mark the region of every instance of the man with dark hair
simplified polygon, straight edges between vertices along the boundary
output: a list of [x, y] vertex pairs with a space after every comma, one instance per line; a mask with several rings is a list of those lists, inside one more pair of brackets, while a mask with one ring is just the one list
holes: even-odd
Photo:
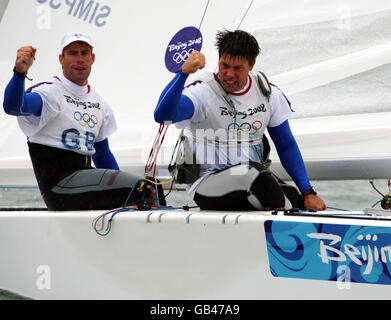
[[[40, 83], [25, 91], [25, 79], [27, 72], [35, 60], [36, 49], [31, 46], [25, 46], [18, 49], [13, 76], [6, 88], [3, 106], [6, 113], [17, 117], [20, 128], [27, 137], [29, 152], [41, 194], [49, 210], [77, 210], [112, 209], [124, 205], [132, 188], [140, 178], [119, 170], [116, 160], [109, 147], [108, 138], [116, 129], [116, 121], [109, 104], [89, 85], [88, 80], [95, 57], [90, 37], [84, 33], [72, 32], [66, 34], [62, 40], [59, 52], [59, 61], [62, 67], [62, 74], [55, 77], [49, 82]], [[136, 189], [128, 203], [142, 198]], [[94, 169], [91, 164], [91, 157], [95, 165], [99, 169]]]
[[239, 30], [233, 31], [233, 32], [225, 30], [226, 31], [218, 31], [216, 38], [216, 46], [218, 49], [219, 57], [223, 56], [228, 55], [232, 57], [238, 57], [245, 58], [249, 63], [251, 65], [255, 64], [256, 59], [260, 52], [260, 49], [257, 41], [254, 36], [246, 32]]
[[[265, 76], [252, 71], [260, 50], [256, 39], [246, 31], [218, 31], [216, 45], [219, 53], [218, 74], [208, 73], [183, 89], [188, 76], [205, 67], [205, 57], [201, 52], [193, 51], [179, 72], [164, 90], [158, 102], [154, 115], [157, 122], [162, 123], [169, 121], [184, 129], [183, 134], [194, 144], [190, 149], [200, 166], [199, 175], [188, 185], [188, 192], [201, 209], [218, 210], [267, 210], [293, 207], [307, 209], [326, 210], [326, 205], [311, 187], [300, 151], [290, 129], [288, 120], [292, 112], [289, 101], [277, 87], [269, 84]], [[301, 194], [292, 186], [285, 184], [272, 174], [268, 168], [268, 159], [267, 140], [264, 134], [266, 127], [275, 145], [282, 164], [300, 190]]]

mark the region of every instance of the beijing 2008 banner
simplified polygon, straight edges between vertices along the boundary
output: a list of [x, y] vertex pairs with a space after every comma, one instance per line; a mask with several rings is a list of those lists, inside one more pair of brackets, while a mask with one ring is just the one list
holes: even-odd
[[265, 230], [270, 269], [273, 276], [280, 277], [352, 282], [379, 284], [391, 284], [391, 228], [383, 227], [311, 223], [284, 221], [266, 221], [264, 225]]
[[188, 58], [193, 50], [201, 51], [202, 45], [202, 35], [199, 29], [193, 26], [189, 26], [184, 28], [177, 32], [171, 40], [167, 47], [165, 57], [165, 64], [167, 69], [171, 72], [175, 73], [181, 70], [183, 64]]

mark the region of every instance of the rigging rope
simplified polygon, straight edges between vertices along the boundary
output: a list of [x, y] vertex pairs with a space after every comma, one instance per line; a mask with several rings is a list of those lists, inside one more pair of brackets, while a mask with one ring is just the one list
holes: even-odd
[[157, 135], [156, 134], [155, 140], [150, 151], [149, 156], [147, 162], [145, 166], [145, 176], [150, 175], [154, 178], [156, 173], [156, 169], [157, 157], [165, 137], [168, 128], [168, 124], [167, 126], [162, 124], [160, 124]]
[[240, 22], [237, 28], [235, 29], [237, 30], [239, 29], [243, 21], [247, 15], [247, 14], [249, 11], [254, 1], [255, 0], [251, 0], [251, 1], [247, 9]]
[[208, 8], [210, 0], [208, 0], [202, 16], [198, 29], [200, 30], [201, 28], [201, 26], [203, 22], [204, 18]]
[[[171, 192], [174, 182], [174, 176], [169, 181], [157, 182], [156, 176], [157, 158], [166, 134], [169, 125], [164, 125], [160, 124], [158, 131], [149, 154], [147, 162], [145, 166], [144, 178], [138, 181], [132, 188], [125, 201], [123, 207], [111, 210], [100, 215], [92, 220], [92, 226], [96, 233], [102, 236], [106, 236], [111, 230], [113, 218], [119, 213], [140, 210], [154, 210], [183, 209], [188, 210], [192, 207], [186, 206], [181, 207], [161, 206], [160, 203], [160, 199], [165, 198]], [[129, 205], [129, 201], [133, 193], [136, 189], [141, 192], [144, 192], [142, 199]], [[169, 192], [161, 197], [159, 197], [158, 189], [158, 185], [168, 184], [171, 183]], [[149, 190], [145, 189], [145, 187], [148, 182], [156, 187]], [[104, 232], [103, 230], [105, 223], [105, 216], [111, 215], [107, 223], [106, 229]], [[150, 195], [145, 195], [146, 191], [150, 191]], [[98, 221], [101, 224], [98, 226]]]

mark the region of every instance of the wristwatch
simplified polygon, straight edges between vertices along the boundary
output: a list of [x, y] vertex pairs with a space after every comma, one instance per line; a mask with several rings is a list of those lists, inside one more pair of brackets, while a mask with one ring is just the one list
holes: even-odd
[[311, 194], [316, 195], [317, 195], [317, 193], [313, 187], [311, 185], [311, 188], [306, 191], [302, 193], [303, 198], [304, 197]]

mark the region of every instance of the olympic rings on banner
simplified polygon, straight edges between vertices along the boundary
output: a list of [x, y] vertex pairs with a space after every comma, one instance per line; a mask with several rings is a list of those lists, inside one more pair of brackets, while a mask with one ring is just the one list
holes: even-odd
[[78, 111], [76, 111], [73, 116], [74, 116], [74, 119], [82, 126], [87, 126], [87, 124], [89, 128], [93, 128], [98, 124], [98, 120], [96, 116], [95, 115], [91, 115], [91, 116], [87, 113], [82, 114]]
[[228, 125], [228, 131], [231, 131], [237, 134], [238, 135], [240, 135], [244, 133], [247, 134], [252, 135], [254, 134], [261, 129], [263, 125], [261, 121], [257, 120], [251, 124], [247, 122], [240, 124], [233, 122]]
[[179, 64], [186, 61], [189, 57], [191, 53], [193, 50], [193, 48], [191, 48], [191, 49], [187, 51], [185, 50], [181, 52], [182, 53], [176, 52], [173, 56], [173, 61]]

